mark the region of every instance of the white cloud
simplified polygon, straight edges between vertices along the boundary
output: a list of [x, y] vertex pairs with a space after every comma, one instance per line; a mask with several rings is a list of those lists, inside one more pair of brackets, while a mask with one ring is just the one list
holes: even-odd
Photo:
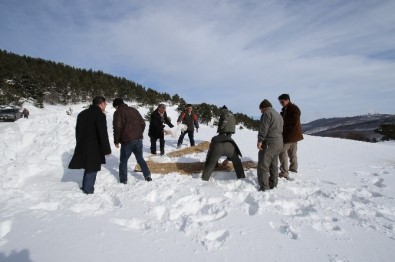
[[[17, 30], [5, 30], [4, 25], [0, 27], [7, 35], [7, 39], [0, 40], [0, 47], [6, 49], [10, 46], [21, 53], [59, 60], [72, 65], [98, 69], [135, 80], [149, 87], [172, 94], [177, 93], [191, 102], [201, 102], [205, 101], [219, 105], [227, 104], [230, 109], [252, 115], [258, 114], [257, 106], [263, 98], [269, 98], [278, 110], [277, 101], [278, 94], [289, 93], [295, 102], [301, 107], [305, 121], [319, 117], [342, 116], [366, 113], [373, 108], [382, 113], [394, 113], [395, 109], [391, 99], [395, 96], [395, 68], [394, 54], [395, 38], [395, 1], [336, 1], [189, 1], [173, 0], [169, 1], [117, 1], [108, 6], [107, 1], [49, 1], [38, 2], [36, 6], [5, 6], [16, 11], [20, 20], [4, 17], [0, 22], [12, 23]], [[28, 18], [33, 20], [25, 32], [22, 25], [32, 7], [39, 16]], [[16, 43], [23, 33], [28, 35], [27, 44]]]

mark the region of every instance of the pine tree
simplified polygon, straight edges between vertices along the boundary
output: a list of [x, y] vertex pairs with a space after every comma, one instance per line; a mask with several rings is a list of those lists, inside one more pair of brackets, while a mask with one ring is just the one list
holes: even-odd
[[395, 124], [381, 124], [380, 127], [375, 130], [375, 134], [376, 133], [383, 135], [382, 141], [383, 140], [395, 140]]

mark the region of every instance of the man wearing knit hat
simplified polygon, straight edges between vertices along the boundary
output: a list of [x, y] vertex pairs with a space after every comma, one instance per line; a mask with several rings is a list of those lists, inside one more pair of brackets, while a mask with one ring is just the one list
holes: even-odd
[[283, 146], [283, 140], [282, 136], [283, 126], [283, 120], [280, 114], [273, 109], [271, 104], [268, 100], [264, 99], [259, 106], [262, 115], [259, 123], [257, 149], [259, 150], [258, 157], [257, 173], [259, 186], [260, 186], [259, 191], [266, 191], [274, 188], [277, 186], [278, 176], [278, 158]]

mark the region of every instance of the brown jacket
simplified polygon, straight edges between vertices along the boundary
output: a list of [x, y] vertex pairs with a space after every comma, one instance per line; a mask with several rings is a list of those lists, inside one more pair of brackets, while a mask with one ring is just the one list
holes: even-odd
[[294, 104], [290, 102], [287, 106], [282, 109], [281, 114], [283, 118], [284, 122], [283, 133], [283, 142], [286, 143], [293, 143], [299, 141], [303, 139], [302, 129], [300, 120], [301, 112], [299, 108]]
[[114, 113], [113, 122], [114, 142], [115, 144], [122, 143], [127, 143], [134, 140], [143, 139], [143, 133], [146, 125], [144, 120], [138, 110], [125, 104], [121, 104]]

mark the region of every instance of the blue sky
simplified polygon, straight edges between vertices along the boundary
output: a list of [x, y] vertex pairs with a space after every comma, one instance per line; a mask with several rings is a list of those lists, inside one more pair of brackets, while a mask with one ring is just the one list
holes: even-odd
[[322, 117], [349, 116], [371, 113], [395, 113], [395, 1], [336, 0], [326, 1], [289, 1], [208, 0], [196, 1], [180, 0], [148, 1], [58, 0], [1, 0], [0, 5], [0, 49], [68, 64], [75, 67], [90, 68], [130, 79], [150, 88], [173, 95], [177, 93], [191, 103], [209, 102], [220, 106], [225, 104], [233, 111], [241, 112], [251, 116], [259, 115], [258, 105], [265, 98], [270, 100], [276, 109], [281, 110], [277, 98], [281, 93], [289, 93], [292, 101], [301, 108], [303, 123]]

